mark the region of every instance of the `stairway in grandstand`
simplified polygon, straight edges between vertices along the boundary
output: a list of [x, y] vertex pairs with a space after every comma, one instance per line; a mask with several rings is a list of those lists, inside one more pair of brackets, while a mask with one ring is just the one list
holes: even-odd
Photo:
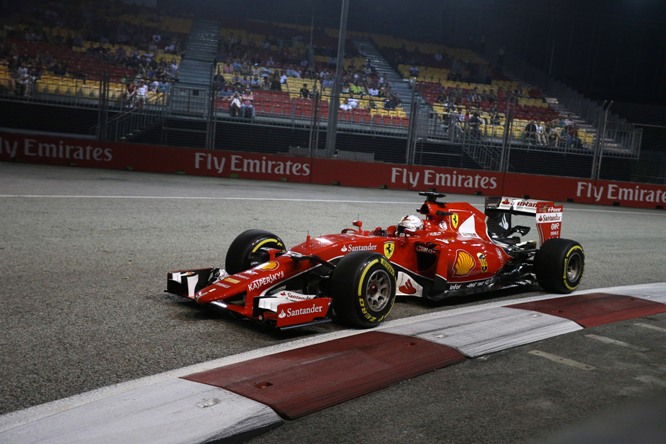
[[104, 138], [111, 140], [129, 140], [157, 126], [166, 124], [165, 115], [170, 114], [184, 115], [199, 118], [205, 117], [209, 114], [212, 78], [217, 50], [218, 38], [218, 26], [217, 22], [200, 20], [192, 23], [192, 27], [185, 45], [185, 53], [178, 67], [178, 74], [169, 94], [160, 96], [160, 102], [149, 102], [140, 108], [132, 108], [116, 115], [106, 123], [104, 131]]
[[170, 112], [176, 114], [182, 114], [199, 117], [206, 117], [210, 109], [210, 96], [219, 36], [219, 25], [216, 21], [197, 20], [192, 23], [192, 29], [188, 37], [185, 48], [185, 53], [178, 70], [178, 77], [173, 87], [170, 105]]
[[421, 96], [415, 89], [415, 85], [411, 85], [408, 79], [404, 79], [401, 74], [391, 67], [387, 60], [382, 55], [373, 42], [368, 40], [356, 40], [354, 43], [360, 53], [369, 61], [379, 75], [383, 77], [390, 87], [391, 91], [399, 97], [401, 102], [401, 106], [410, 120], [414, 120], [412, 128], [414, 128], [414, 143], [418, 140], [424, 140], [428, 138], [429, 119], [430, 113], [429, 108]]
[[402, 77], [398, 72], [394, 70], [371, 41], [367, 40], [358, 40], [353, 42], [361, 55], [368, 59], [379, 75], [384, 77], [385, 81], [389, 84], [391, 91], [399, 96], [403, 108], [409, 117], [411, 110], [411, 100], [412, 90], [410, 89], [409, 82]]
[[[392, 92], [399, 96], [403, 107], [410, 120], [414, 120], [413, 124], [414, 131], [412, 143], [416, 144], [419, 141], [430, 140], [432, 109], [420, 94], [414, 90], [415, 86], [410, 84], [409, 79], [405, 79], [400, 73], [395, 70], [381, 54], [373, 42], [368, 40], [358, 40], [353, 42], [362, 55], [369, 60], [378, 73], [388, 82]], [[485, 169], [498, 169], [501, 159], [501, 151], [497, 147], [487, 146], [477, 143], [462, 143], [465, 154], [471, 158], [481, 167]]]

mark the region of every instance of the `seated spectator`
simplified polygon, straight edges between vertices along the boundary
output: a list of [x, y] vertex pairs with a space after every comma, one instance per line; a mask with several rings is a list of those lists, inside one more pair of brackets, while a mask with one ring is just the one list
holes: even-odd
[[306, 99], [308, 99], [310, 96], [310, 92], [307, 86], [308, 85], [304, 83], [300, 89], [300, 97]]
[[470, 133], [472, 138], [479, 139], [481, 138], [481, 126], [483, 122], [478, 112], [474, 112], [472, 116], [470, 117], [469, 122]]
[[566, 146], [573, 148], [582, 148], [582, 141], [579, 137], [578, 133], [578, 129], [574, 124], [567, 126], [566, 139]]
[[241, 104], [240, 95], [237, 93], [235, 93], [230, 104], [230, 114], [232, 117], [236, 117], [241, 116]]
[[475, 87], [469, 94], [467, 99], [471, 104], [472, 106], [477, 108], [480, 107], [481, 100], [481, 96], [478, 93], [478, 89]]
[[253, 97], [251, 92], [245, 92], [241, 97], [240, 115], [245, 118], [251, 118], [255, 117], [255, 112], [253, 104]]
[[270, 84], [270, 90], [277, 91], [282, 91], [280, 79], [278, 76], [274, 75], [271, 79]]
[[31, 89], [31, 79], [27, 67], [21, 66], [18, 71], [16, 82], [16, 95], [20, 97], [26, 97], [30, 95]]
[[355, 83], [354, 83], [350, 85], [350, 91], [351, 93], [360, 97], [363, 98], [365, 92], [363, 88], [359, 85]]
[[560, 145], [562, 139], [561, 134], [561, 128], [557, 119], [549, 122], [546, 128], [547, 138], [549, 144], [556, 147]]
[[388, 97], [385, 99], [384, 104], [384, 108], [387, 110], [395, 110], [400, 104], [400, 99], [394, 94], [390, 92], [388, 92]]
[[165, 46], [164, 51], [166, 53], [173, 54], [177, 52], [177, 45], [175, 41], [171, 41], [168, 45]]
[[536, 125], [534, 120], [530, 120], [526, 126], [524, 130], [524, 136], [525, 140], [529, 143], [532, 143], [536, 141], [536, 132], [537, 130]]

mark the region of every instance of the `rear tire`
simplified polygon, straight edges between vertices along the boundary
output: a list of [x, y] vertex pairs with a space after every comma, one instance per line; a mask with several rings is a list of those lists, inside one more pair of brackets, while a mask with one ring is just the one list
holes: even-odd
[[544, 290], [557, 293], [570, 293], [574, 291], [579, 287], [584, 271], [585, 254], [581, 245], [577, 242], [572, 240], [556, 238], [547, 240], [537, 252], [535, 258], [535, 271], [539, 284]]
[[225, 261], [225, 269], [228, 274], [235, 274], [241, 272], [268, 261], [268, 255], [261, 250], [263, 248], [274, 248], [282, 251], [286, 251], [284, 243], [279, 237], [272, 233], [262, 230], [254, 229], [250, 229], [238, 235], [228, 248]]
[[388, 260], [382, 254], [371, 252], [359, 251], [350, 253], [341, 259], [331, 275], [330, 282], [330, 292], [333, 299], [333, 305], [337, 318], [348, 325], [363, 328], [369, 328], [377, 326], [384, 320], [391, 310], [395, 301], [396, 293], [396, 284], [395, 271]]

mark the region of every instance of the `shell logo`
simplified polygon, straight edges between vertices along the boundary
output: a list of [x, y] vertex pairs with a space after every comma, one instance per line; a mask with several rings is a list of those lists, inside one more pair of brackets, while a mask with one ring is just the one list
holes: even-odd
[[463, 250], [457, 250], [456, 257], [454, 262], [453, 271], [454, 271], [453, 276], [467, 276], [472, 270], [475, 266], [475, 261], [471, 254]]

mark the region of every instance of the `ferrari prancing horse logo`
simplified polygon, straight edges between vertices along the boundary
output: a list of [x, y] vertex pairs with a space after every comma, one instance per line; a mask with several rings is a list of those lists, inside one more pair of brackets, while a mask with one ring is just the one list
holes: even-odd
[[451, 225], [453, 229], [457, 229], [459, 224], [459, 217], [457, 213], [452, 213], [451, 216]]
[[384, 256], [388, 259], [390, 259], [393, 254], [395, 247], [395, 242], [393, 241], [389, 241], [384, 243]]

